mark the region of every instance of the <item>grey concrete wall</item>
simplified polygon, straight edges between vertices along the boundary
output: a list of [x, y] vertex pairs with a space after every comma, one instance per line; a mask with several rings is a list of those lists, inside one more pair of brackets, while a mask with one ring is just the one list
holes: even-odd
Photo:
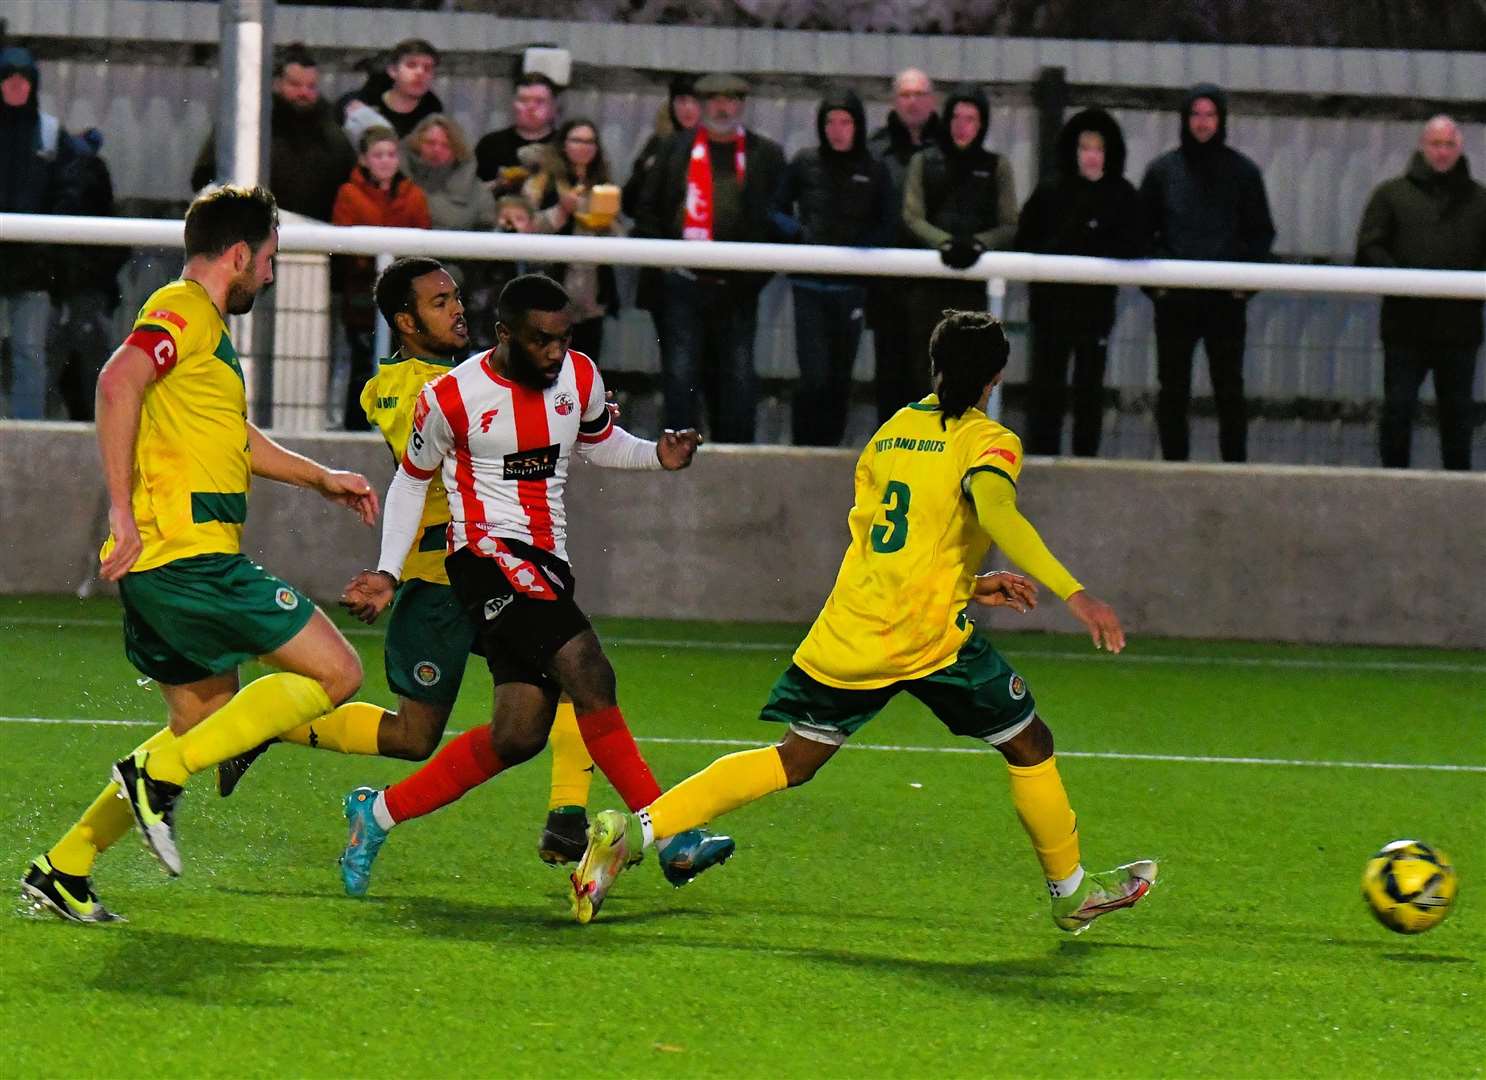
[[[1486, 476], [1326, 468], [1218, 466], [1032, 459], [1021, 483], [1021, 506], [1054, 550], [1091, 590], [1116, 605], [1134, 634], [1317, 642], [1428, 645], [1486, 649]], [[828, 592], [845, 542], [854, 455], [851, 451], [707, 447], [686, 474], [622, 473], [575, 464], [569, 500], [572, 556], [583, 605], [594, 614], [737, 620], [809, 620]], [[0, 422], [0, 594], [73, 591], [89, 577], [105, 524], [92, 430], [89, 426]], [[332, 599], [352, 573], [376, 560], [377, 534], [310, 494], [263, 481], [254, 493], [245, 547], [249, 554], [324, 600]], [[390, 476], [391, 458], [374, 436], [330, 435], [285, 441], [322, 461], [364, 471], [381, 487]], [[1075, 630], [1058, 601], [1047, 596], [1044, 607], [1017, 627]]]

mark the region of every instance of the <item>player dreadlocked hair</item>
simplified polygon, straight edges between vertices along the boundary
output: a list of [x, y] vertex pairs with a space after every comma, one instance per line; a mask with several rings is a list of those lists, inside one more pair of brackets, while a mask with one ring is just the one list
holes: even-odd
[[414, 256], [398, 258], [388, 265], [377, 277], [373, 291], [376, 306], [389, 326], [396, 332], [395, 315], [401, 312], [414, 312], [416, 321], [415, 300], [413, 281], [417, 278], [446, 269], [438, 260], [428, 257]]
[[497, 304], [497, 319], [509, 328], [515, 328], [529, 311], [557, 312], [566, 309], [571, 301], [568, 293], [557, 281], [543, 274], [522, 274], [509, 281], [501, 291]]
[[999, 320], [985, 312], [946, 310], [931, 335], [929, 349], [932, 373], [939, 377], [937, 392], [942, 425], [946, 428], [948, 419], [959, 417], [978, 402], [986, 386], [1006, 365], [1009, 355], [1009, 345]]
[[278, 225], [278, 209], [273, 194], [261, 185], [250, 188], [238, 185], [224, 185], [197, 196], [188, 209], [184, 221], [185, 253], [187, 259], [199, 256], [218, 256], [238, 242], [246, 242], [255, 252]]

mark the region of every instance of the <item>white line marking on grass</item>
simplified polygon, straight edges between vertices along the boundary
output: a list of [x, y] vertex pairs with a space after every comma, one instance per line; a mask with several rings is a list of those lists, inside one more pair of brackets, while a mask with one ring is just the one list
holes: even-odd
[[[1271, 766], [1376, 770], [1486, 773], [1486, 765], [1370, 762], [1136, 753], [1124, 752], [1084, 752], [1059, 750], [1059, 756], [1067, 758], [1223, 765], [1267, 765]], [[864, 751], [945, 754], [991, 754], [996, 752], [988, 747], [891, 745], [847, 742], [843, 749]], [[51, 725], [152, 727], [160, 725], [157, 721], [122, 719], [0, 717], [0, 723]], [[766, 740], [756, 740], [636, 736], [636, 742], [653, 744], [752, 748], [765, 745]], [[444, 738], [454, 737], [458, 732], [448, 732]]]
[[[1124, 653], [1114, 660], [1099, 652], [1078, 653], [1055, 650], [1012, 648], [1011, 657], [1058, 661], [1189, 666], [1284, 668], [1303, 670], [1352, 670], [1386, 672], [1430, 672], [1486, 676], [1486, 665], [1445, 661], [1424, 661], [1364, 659], [1208, 656]], [[792, 655], [799, 642], [780, 643], [717, 641], [638, 637], [610, 637], [604, 643], [617, 647], [655, 648], [690, 651], [750, 652]], [[0, 617], [0, 628], [11, 626], [119, 628], [122, 624], [116, 620], [75, 618], [54, 619], [37, 616]], [[374, 627], [348, 627], [342, 632], [351, 637], [382, 637], [383, 629]]]

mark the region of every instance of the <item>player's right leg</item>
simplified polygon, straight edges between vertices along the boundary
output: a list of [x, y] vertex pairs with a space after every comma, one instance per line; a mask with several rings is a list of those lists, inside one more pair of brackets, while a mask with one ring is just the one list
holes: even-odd
[[314, 719], [353, 694], [363, 678], [359, 657], [333, 624], [306, 596], [241, 556], [202, 556], [126, 577], [120, 589], [128, 602], [175, 651], [214, 671], [225, 670], [255, 654], [279, 670], [244, 687], [225, 705], [177, 739], [153, 751], [131, 755], [116, 764], [114, 774], [129, 799], [147, 845], [172, 875], [180, 872], [180, 857], [174, 841], [173, 805], [188, 778]]
[[445, 745], [425, 766], [383, 791], [361, 786], [348, 794], [343, 802], [350, 832], [340, 862], [343, 885], [348, 895], [363, 896], [369, 887], [372, 867], [383, 843], [394, 826], [429, 814], [453, 802], [506, 769], [532, 757], [545, 745], [557, 699], [556, 688], [514, 680], [496, 684], [492, 723], [465, 731]]

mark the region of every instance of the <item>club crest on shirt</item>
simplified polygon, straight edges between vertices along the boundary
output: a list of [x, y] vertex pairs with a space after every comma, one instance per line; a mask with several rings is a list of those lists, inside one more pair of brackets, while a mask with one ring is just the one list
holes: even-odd
[[554, 410], [559, 416], [566, 416], [572, 413], [576, 406], [576, 402], [572, 395], [565, 391], [561, 391], [555, 396], [553, 404]]

